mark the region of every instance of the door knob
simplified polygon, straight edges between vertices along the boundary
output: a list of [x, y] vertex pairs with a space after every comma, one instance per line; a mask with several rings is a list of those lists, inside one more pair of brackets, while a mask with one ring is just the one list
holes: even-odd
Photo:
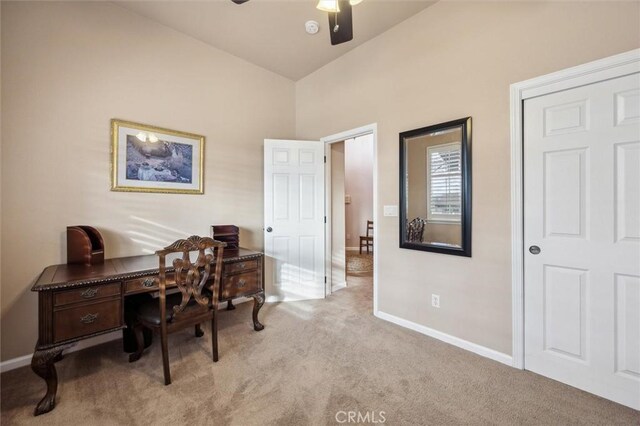
[[532, 254], [536, 255], [540, 253], [541, 251], [540, 247], [536, 246], [537, 245], [533, 245], [529, 247], [529, 252]]
[[271, 227], [267, 227], [266, 230], [268, 232], [272, 232], [273, 229]]

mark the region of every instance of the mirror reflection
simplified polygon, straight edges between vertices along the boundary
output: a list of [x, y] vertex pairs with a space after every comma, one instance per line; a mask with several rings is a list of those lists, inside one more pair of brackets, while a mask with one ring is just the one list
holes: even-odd
[[469, 141], [467, 124], [471, 119], [462, 120], [401, 133], [401, 187], [401, 247], [470, 256], [470, 214], [466, 214], [470, 207], [467, 203], [470, 199], [468, 176], [469, 157], [467, 152]]

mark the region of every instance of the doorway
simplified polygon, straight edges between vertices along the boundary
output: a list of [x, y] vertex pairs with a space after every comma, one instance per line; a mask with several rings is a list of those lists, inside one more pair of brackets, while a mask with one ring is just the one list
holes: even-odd
[[[325, 189], [327, 221], [326, 234], [326, 270], [327, 282], [324, 294], [328, 295], [347, 286], [349, 282], [363, 277], [369, 282], [373, 281], [373, 310], [377, 312], [377, 274], [375, 273], [377, 261], [377, 241], [375, 237], [377, 229], [376, 212], [376, 138], [377, 126], [373, 124], [320, 139], [325, 143], [325, 153], [327, 160]], [[369, 246], [363, 239], [362, 256], [360, 252], [361, 237], [367, 237], [367, 222], [372, 222], [368, 233], [371, 238]]]
[[373, 138], [370, 133], [361, 136], [330, 144], [331, 160], [331, 209], [332, 267], [331, 276], [332, 282], [331, 291], [335, 292], [355, 281], [353, 277], [372, 277], [373, 269]]
[[514, 305], [514, 363], [518, 366], [636, 409], [640, 408], [640, 175], [640, 49], [512, 86], [513, 135], [512, 140], [514, 177], [513, 217]]

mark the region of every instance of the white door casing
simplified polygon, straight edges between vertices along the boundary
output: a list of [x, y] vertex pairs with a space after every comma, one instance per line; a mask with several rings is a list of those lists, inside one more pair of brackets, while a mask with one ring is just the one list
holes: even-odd
[[[640, 410], [640, 73], [625, 76], [529, 99], [524, 102], [524, 331], [525, 337], [524, 368]], [[533, 245], [541, 247], [537, 256], [526, 250]]]
[[324, 231], [324, 145], [318, 141], [271, 140], [266, 139], [264, 150], [264, 233], [265, 255], [267, 260], [266, 275], [266, 283], [267, 301], [285, 301], [324, 298]]
[[[326, 151], [327, 155], [326, 188], [331, 188], [331, 167], [330, 144], [343, 141], [365, 135], [371, 134], [373, 139], [373, 207], [374, 235], [379, 235], [378, 229], [379, 225], [378, 218], [378, 202], [377, 193], [378, 183], [377, 136], [377, 122], [321, 138], [321, 141], [327, 146]], [[332, 277], [332, 268], [331, 255], [332, 251], [331, 242], [331, 203], [330, 196], [331, 194], [329, 190], [325, 191], [327, 210], [326, 209], [327, 220], [326, 235], [325, 254], [326, 258], [325, 263], [327, 278]], [[373, 314], [379, 316], [378, 305], [378, 249], [379, 239], [374, 238], [373, 261], [374, 265], [373, 278]], [[331, 294], [331, 288], [333, 284], [328, 278], [326, 294]]]
[[510, 89], [510, 142], [511, 158], [511, 222], [512, 318], [512, 361], [515, 368], [524, 369], [524, 248], [523, 177], [523, 118], [522, 107], [524, 100], [627, 75], [640, 72], [640, 48], [629, 51], [527, 80], [511, 84]]
[[335, 150], [336, 143], [325, 143], [325, 209], [326, 215], [325, 274], [327, 278], [324, 295], [328, 296], [334, 292], [347, 286], [346, 271], [346, 224], [345, 217], [346, 213], [344, 200], [345, 192], [345, 141], [341, 141], [343, 150]]

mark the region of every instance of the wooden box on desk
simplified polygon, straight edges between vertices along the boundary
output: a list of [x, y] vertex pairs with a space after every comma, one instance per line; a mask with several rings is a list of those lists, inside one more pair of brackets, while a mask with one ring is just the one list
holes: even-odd
[[226, 249], [235, 249], [239, 248], [239, 227], [234, 225], [211, 225], [211, 231], [212, 237], [216, 240], [227, 243]]
[[67, 229], [67, 264], [75, 264], [94, 265], [104, 263], [104, 242], [102, 237], [98, 230], [90, 226], [69, 226]]

